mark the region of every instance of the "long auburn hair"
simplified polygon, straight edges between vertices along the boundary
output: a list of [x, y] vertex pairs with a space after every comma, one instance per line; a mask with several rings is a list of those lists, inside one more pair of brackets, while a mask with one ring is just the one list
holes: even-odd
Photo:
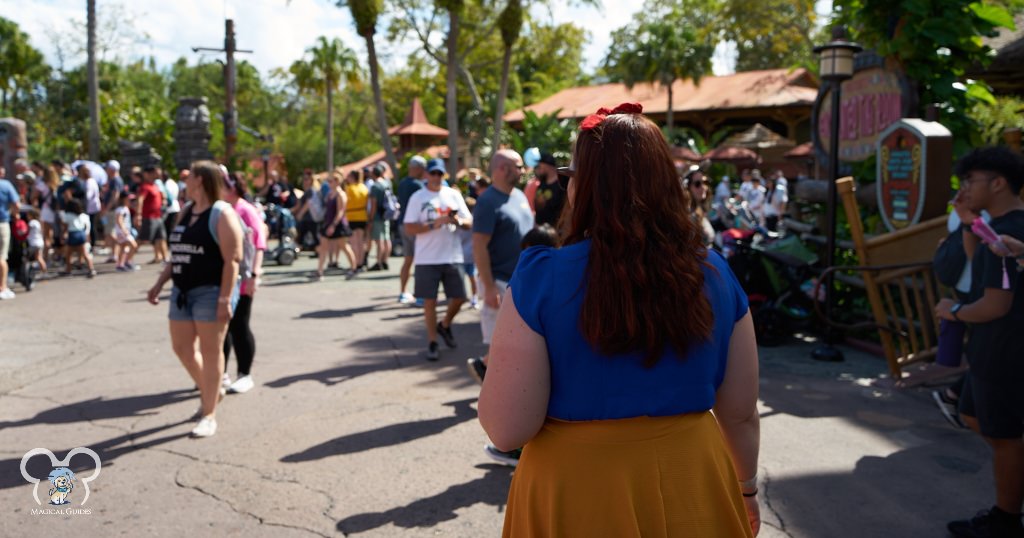
[[669, 344], [683, 358], [692, 345], [709, 339], [713, 324], [713, 311], [704, 291], [704, 272], [707, 254], [698, 229], [685, 210], [689, 205], [660, 128], [641, 114], [610, 114], [596, 127], [580, 130], [575, 149], [574, 201], [564, 216], [568, 229], [564, 242], [570, 245], [590, 238], [591, 244], [580, 324], [583, 337], [604, 355], [644, 352], [644, 365], [653, 367]]

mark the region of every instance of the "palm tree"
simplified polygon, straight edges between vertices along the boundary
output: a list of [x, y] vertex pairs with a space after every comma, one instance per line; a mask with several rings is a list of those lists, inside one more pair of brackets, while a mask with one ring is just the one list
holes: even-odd
[[436, 0], [439, 6], [448, 11], [449, 17], [449, 24], [447, 37], [446, 94], [446, 113], [448, 136], [449, 157], [448, 172], [454, 177], [458, 169], [458, 130], [457, 97], [456, 87], [459, 61], [457, 50], [460, 16], [466, 0]]
[[510, 0], [498, 18], [498, 24], [504, 48], [501, 83], [496, 108], [492, 152], [496, 152], [500, 145], [501, 133], [503, 126], [503, 117], [507, 95], [510, 69], [513, 47], [518, 40], [521, 32], [523, 20], [523, 8], [521, 0]]
[[355, 53], [337, 38], [328, 41], [326, 37], [322, 36], [317, 39], [317, 45], [306, 50], [306, 58], [296, 61], [288, 68], [300, 90], [307, 90], [326, 97], [327, 103], [327, 124], [326, 128], [327, 142], [327, 170], [334, 170], [334, 154], [333, 137], [334, 117], [333, 98], [334, 92], [338, 90], [343, 76], [348, 84], [358, 83], [360, 76], [358, 63]]
[[613, 34], [613, 44], [610, 48], [611, 52], [604, 62], [608, 72], [631, 88], [638, 82], [658, 83], [666, 87], [668, 94], [668, 105], [666, 117], [666, 129], [671, 132], [673, 125], [673, 85], [676, 80], [692, 79], [696, 85], [705, 74], [711, 73], [711, 59], [714, 49], [713, 43], [702, 34], [706, 31], [696, 27], [680, 9], [675, 8], [661, 16], [638, 20], [635, 24], [616, 30]]
[[96, 0], [87, 0], [87, 69], [88, 103], [90, 121], [89, 128], [89, 158], [94, 161], [99, 160], [100, 135], [99, 122], [99, 109], [96, 52]]
[[357, 33], [365, 39], [367, 51], [378, 126], [382, 146], [391, 169], [397, 173], [398, 169], [396, 159], [388, 130], [388, 124], [383, 102], [382, 93], [379, 80], [379, 67], [377, 59], [374, 38], [378, 18], [383, 9], [383, 0], [349, 0], [348, 4], [357, 29]]

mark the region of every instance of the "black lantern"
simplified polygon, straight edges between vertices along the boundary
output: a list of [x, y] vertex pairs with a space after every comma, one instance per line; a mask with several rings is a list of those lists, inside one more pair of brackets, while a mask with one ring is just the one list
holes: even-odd
[[[831, 42], [814, 48], [814, 52], [820, 55], [820, 77], [828, 82], [831, 95], [831, 119], [830, 132], [828, 197], [826, 206], [827, 214], [827, 241], [825, 261], [826, 267], [834, 267], [837, 195], [836, 181], [839, 177], [839, 144], [841, 89], [842, 82], [853, 76], [855, 55], [862, 50], [861, 46], [846, 39], [845, 28], [840, 25], [833, 28], [833, 38]], [[834, 346], [835, 340], [834, 328], [827, 324], [824, 344], [813, 350], [812, 357], [817, 360], [837, 362], [843, 360], [842, 352]], [[830, 321], [834, 296], [834, 273], [829, 273], [824, 283], [825, 291], [825, 319]]]

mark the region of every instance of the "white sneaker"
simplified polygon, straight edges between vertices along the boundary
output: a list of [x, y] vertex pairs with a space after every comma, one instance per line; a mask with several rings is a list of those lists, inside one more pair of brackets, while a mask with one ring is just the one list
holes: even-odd
[[0, 291], [0, 300], [7, 300], [14, 299], [16, 296], [14, 292], [9, 288]]
[[203, 417], [192, 431], [191, 434], [195, 437], [209, 437], [215, 434], [217, 429], [217, 423], [215, 419], [210, 417]]
[[222, 381], [221, 385], [222, 391], [227, 389], [232, 385], [232, 381], [230, 377], [226, 372], [222, 377]]
[[254, 387], [254, 382], [251, 375], [246, 375], [240, 377], [227, 388], [228, 392], [233, 393], [246, 393]]
[[402, 304], [413, 304], [416, 300], [412, 295], [406, 292], [407, 293], [401, 293], [399, 297], [398, 302]]

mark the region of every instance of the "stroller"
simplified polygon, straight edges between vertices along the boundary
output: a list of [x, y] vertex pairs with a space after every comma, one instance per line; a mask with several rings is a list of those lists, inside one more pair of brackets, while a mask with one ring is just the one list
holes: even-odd
[[278, 242], [277, 246], [266, 253], [265, 260], [272, 259], [279, 265], [292, 265], [300, 253], [300, 248], [295, 239], [297, 235], [296, 221], [290, 210], [276, 204], [271, 203], [265, 207], [265, 221], [269, 230], [269, 239], [277, 238]]
[[776, 346], [782, 344], [794, 331], [809, 328], [813, 320], [814, 305], [806, 284], [812, 277], [818, 256], [804, 245], [796, 235], [789, 235], [775, 239], [762, 239], [751, 234], [730, 243], [735, 252], [727, 260], [747, 294], [758, 343], [765, 346]]
[[28, 292], [33, 290], [40, 269], [36, 263], [33, 249], [28, 246], [28, 230], [27, 221], [23, 218], [12, 223], [12, 242], [8, 258], [11, 273], [14, 277], [16, 282], [21, 283]]

